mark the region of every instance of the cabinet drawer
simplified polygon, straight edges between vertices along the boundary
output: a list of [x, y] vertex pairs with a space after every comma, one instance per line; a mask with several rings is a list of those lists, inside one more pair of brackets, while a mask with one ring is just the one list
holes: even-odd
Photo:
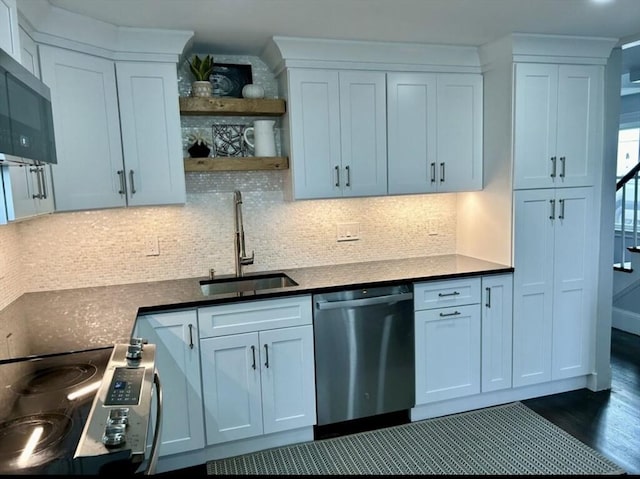
[[420, 310], [472, 304], [480, 303], [481, 277], [474, 277], [455, 280], [437, 281], [414, 284], [414, 304], [415, 310]]
[[228, 304], [199, 308], [198, 313], [200, 332], [200, 338], [213, 337], [278, 328], [312, 324], [311, 295]]

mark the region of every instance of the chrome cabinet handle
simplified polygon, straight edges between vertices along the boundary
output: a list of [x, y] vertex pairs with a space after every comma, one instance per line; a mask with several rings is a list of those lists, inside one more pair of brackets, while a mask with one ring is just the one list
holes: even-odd
[[118, 170], [117, 173], [119, 177], [120, 184], [120, 188], [119, 193], [120, 194], [122, 195], [125, 194], [125, 186], [124, 171], [122, 170]]
[[188, 325], [189, 329], [189, 339], [190, 343], [189, 345], [190, 349], [192, 349], [194, 348], [193, 337], [193, 325], [191, 324]]
[[488, 308], [492, 307], [491, 306], [491, 288], [487, 287], [486, 288], [486, 301], [485, 306]]
[[346, 185], [346, 187], [350, 187], [350, 166], [346, 166], [345, 168], [347, 176]]
[[336, 181], [335, 186], [338, 187], [339, 187], [340, 183], [339, 171], [339, 167], [337, 165], [333, 168], [335, 169], [336, 177]]
[[45, 167], [43, 166], [39, 168], [39, 172], [41, 175], [42, 181], [42, 185], [41, 198], [43, 199], [47, 199], [48, 194], [47, 193], [46, 184], [46, 180]]
[[564, 178], [566, 173], [566, 167], [565, 163], [566, 161], [566, 157], [560, 157], [561, 167], [561, 172], [559, 175], [559, 177]]
[[251, 346], [253, 362], [252, 363], [252, 369], [256, 370], [256, 365], [255, 350], [255, 346], [253, 345]]
[[441, 175], [440, 182], [444, 182], [445, 180], [445, 163], [443, 162], [440, 164], [441, 168]]
[[269, 362], [268, 349], [268, 345], [266, 344], [264, 345], [265, 353], [265, 367], [268, 368], [269, 368]]
[[130, 181], [131, 193], [132, 195], [136, 193], [136, 191], [134, 183], [134, 170], [130, 170]]
[[554, 157], [551, 157], [552, 167], [551, 178], [555, 178], [556, 176], [556, 156], [552, 156]]
[[38, 194], [32, 194], [32, 198], [35, 199], [41, 199], [42, 197], [42, 188], [41, 181], [40, 170], [37, 166], [36, 168], [30, 168], [29, 171], [31, 173], [36, 173], [37, 182]]
[[564, 213], [565, 201], [564, 199], [560, 199], [559, 201], [560, 207], [560, 212], [558, 216], [558, 219], [564, 219]]
[[456, 296], [461, 294], [460, 292], [456, 291], [455, 291], [451, 293], [438, 293], [438, 296], [441, 297]]
[[555, 200], [551, 199], [553, 200], [550, 200], [551, 212], [549, 218], [549, 219], [554, 220], [555, 218]]
[[462, 314], [458, 311], [454, 311], [453, 313], [439, 313], [440, 317], [445, 317], [456, 316]]
[[431, 183], [433, 183], [436, 181], [435, 178], [435, 170], [436, 164], [437, 163], [433, 162], [430, 164], [431, 170]]

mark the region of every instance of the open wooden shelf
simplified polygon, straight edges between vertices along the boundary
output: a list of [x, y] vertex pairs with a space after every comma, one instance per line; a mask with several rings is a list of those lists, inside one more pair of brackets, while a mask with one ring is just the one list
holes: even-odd
[[184, 158], [184, 167], [186, 172], [201, 172], [224, 171], [241, 171], [264, 170], [283, 170], [289, 168], [289, 164], [288, 157], [223, 157], [193, 158]]
[[236, 116], [282, 116], [285, 112], [285, 99], [251, 99], [219, 97], [179, 97], [180, 113], [184, 115]]

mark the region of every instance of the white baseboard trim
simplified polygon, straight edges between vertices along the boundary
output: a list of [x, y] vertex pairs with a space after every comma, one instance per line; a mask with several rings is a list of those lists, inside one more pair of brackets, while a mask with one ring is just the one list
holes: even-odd
[[615, 307], [612, 307], [612, 327], [627, 332], [638, 335], [640, 335], [640, 314]]

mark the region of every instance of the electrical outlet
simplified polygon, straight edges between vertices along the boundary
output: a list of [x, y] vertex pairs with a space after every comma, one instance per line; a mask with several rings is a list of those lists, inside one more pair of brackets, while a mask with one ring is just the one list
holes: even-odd
[[437, 222], [434, 220], [427, 220], [427, 227], [428, 235], [431, 236], [436, 236], [438, 235], [437, 228]]
[[160, 254], [159, 249], [159, 241], [158, 236], [150, 235], [145, 238], [145, 256], [157, 256]]
[[355, 222], [350, 223], [337, 223], [337, 242], [348, 241], [359, 240], [359, 223]]

